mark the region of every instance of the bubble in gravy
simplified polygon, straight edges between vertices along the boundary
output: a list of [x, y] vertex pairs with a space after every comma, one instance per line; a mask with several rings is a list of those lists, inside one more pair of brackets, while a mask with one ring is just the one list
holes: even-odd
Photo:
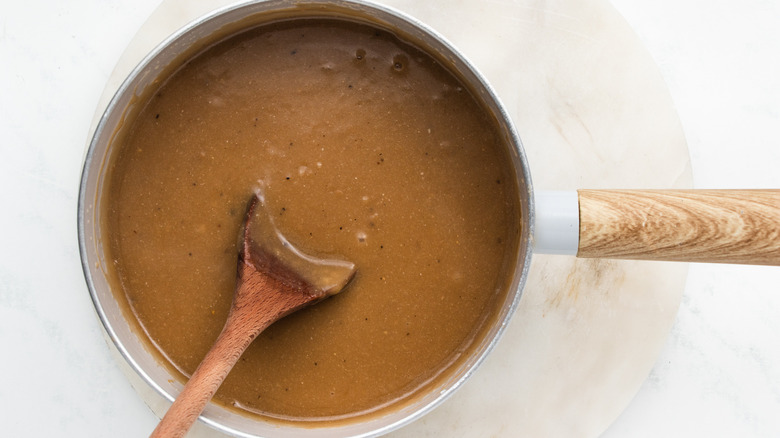
[[407, 56], [402, 54], [398, 54], [393, 57], [393, 70], [396, 72], [402, 72], [406, 69], [409, 62]]
[[355, 53], [355, 60], [358, 61], [362, 61], [365, 59], [366, 55], [366, 51], [363, 49], [357, 49]]

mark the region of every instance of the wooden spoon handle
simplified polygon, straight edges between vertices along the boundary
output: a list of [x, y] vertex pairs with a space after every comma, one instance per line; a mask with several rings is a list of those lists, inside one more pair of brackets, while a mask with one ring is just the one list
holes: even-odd
[[256, 335], [241, 329], [236, 329], [236, 324], [232, 323], [233, 319], [229, 318], [227, 324], [214, 344], [155, 429], [149, 437], [156, 438], [183, 437], [192, 426], [244, 351]]
[[577, 256], [589, 258], [611, 258], [745, 264], [780, 265], [780, 190], [579, 190], [580, 235]]

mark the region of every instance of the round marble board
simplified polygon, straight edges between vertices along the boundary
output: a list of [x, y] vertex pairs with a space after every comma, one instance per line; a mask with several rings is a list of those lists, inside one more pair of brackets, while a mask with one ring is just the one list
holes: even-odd
[[[536, 190], [599, 188], [690, 188], [692, 179], [687, 146], [674, 106], [655, 64], [627, 24], [606, 0], [589, 1], [477, 0], [441, 1], [387, 0], [382, 2], [426, 23], [460, 49], [489, 80], [515, 121], [529, 159]], [[645, 380], [671, 328], [683, 294], [688, 267], [683, 263], [583, 260], [571, 257], [535, 255], [522, 301], [500, 344], [465, 386], [441, 406], [417, 422], [391, 435], [397, 437], [458, 436], [462, 437], [507, 436], [587, 437], [600, 435], [625, 408]], [[223, 0], [164, 0], [136, 35], [120, 59], [99, 103], [92, 129], [116, 88], [141, 58], [173, 31], [199, 16], [231, 2]], [[117, 356], [118, 362], [145, 402], [160, 416], [169, 403], [154, 392]], [[220, 434], [198, 423], [188, 436], [208, 437]]]

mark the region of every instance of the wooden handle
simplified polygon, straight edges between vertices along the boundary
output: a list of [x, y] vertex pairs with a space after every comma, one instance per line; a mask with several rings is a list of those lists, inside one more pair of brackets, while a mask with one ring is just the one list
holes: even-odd
[[632, 259], [770, 265], [780, 265], [780, 190], [579, 190], [578, 194], [580, 214], [580, 231], [578, 257]]
[[[267, 327], [282, 317], [320, 299], [323, 294], [311, 294], [311, 286], [293, 278], [288, 267], [273, 265], [279, 262], [264, 251], [242, 251], [238, 266], [238, 277], [232, 305], [223, 330], [170, 408], [150, 436], [152, 438], [179, 438], [184, 436], [198, 417], [248, 346]], [[254, 263], [260, 263], [271, 270], [259, 271]], [[244, 241], [244, 248], [252, 247], [251, 241]], [[348, 274], [354, 275], [354, 270]]]
[[228, 318], [228, 322], [217, 340], [159, 423], [149, 438], [179, 438], [184, 436], [194, 423], [226, 377], [241, 355], [251, 342], [254, 337], [245, 330], [232, 328], [231, 322], [237, 320]]

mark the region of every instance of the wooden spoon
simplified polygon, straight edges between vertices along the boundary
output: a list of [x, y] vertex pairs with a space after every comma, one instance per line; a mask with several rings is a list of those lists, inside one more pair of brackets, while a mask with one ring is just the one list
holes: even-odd
[[257, 193], [249, 203], [243, 229], [238, 264], [237, 281], [232, 306], [222, 332], [150, 437], [181, 437], [185, 435], [247, 347], [262, 331], [280, 318], [341, 291], [356, 273], [354, 264], [340, 260], [321, 260], [302, 253], [293, 247], [275, 228], [266, 210], [262, 193]]

